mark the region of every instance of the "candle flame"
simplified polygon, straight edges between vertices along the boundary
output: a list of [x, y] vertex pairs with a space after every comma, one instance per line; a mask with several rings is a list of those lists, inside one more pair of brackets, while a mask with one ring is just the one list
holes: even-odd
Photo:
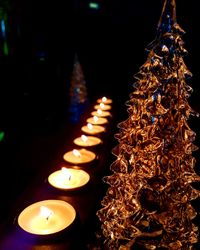
[[102, 110], [105, 106], [104, 103], [100, 103], [100, 107]]
[[98, 109], [97, 112], [100, 116], [102, 114], [102, 110], [100, 109]]
[[87, 126], [89, 130], [92, 130], [93, 129], [93, 125], [90, 123], [88, 123]]
[[93, 117], [93, 118], [96, 123], [98, 121], [98, 117], [96, 116]]
[[76, 149], [72, 149], [74, 150], [72, 151], [74, 155], [74, 156], [79, 157], [81, 156], [80, 152]]
[[67, 168], [63, 167], [61, 169], [62, 174], [64, 178], [70, 181], [72, 176], [70, 172]]
[[107, 100], [106, 96], [105, 98], [104, 96], [102, 99], [102, 102], [106, 102]]
[[81, 135], [81, 138], [83, 142], [86, 142], [88, 139], [88, 137], [84, 135]]
[[51, 216], [53, 215], [53, 211], [48, 208], [44, 206], [41, 206], [40, 209], [40, 215], [46, 219], [47, 221], [50, 217]]

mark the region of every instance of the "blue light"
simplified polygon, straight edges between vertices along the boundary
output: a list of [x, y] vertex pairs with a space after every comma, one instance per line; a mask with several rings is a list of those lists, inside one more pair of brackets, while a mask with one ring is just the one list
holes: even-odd
[[2, 34], [4, 38], [6, 37], [6, 33], [5, 22], [4, 20], [1, 20], [1, 28]]
[[45, 51], [38, 51], [37, 50], [36, 55], [39, 59], [41, 61], [45, 61], [46, 55]]
[[151, 116], [152, 123], [156, 122], [155, 121], [155, 117], [153, 116]]

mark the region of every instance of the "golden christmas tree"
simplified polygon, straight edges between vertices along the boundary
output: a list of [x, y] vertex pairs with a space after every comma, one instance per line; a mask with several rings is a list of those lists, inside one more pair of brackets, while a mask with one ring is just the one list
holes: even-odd
[[185, 64], [183, 58], [187, 53], [182, 38], [184, 32], [177, 23], [176, 16], [176, 7], [175, 0], [165, 0], [161, 17], [158, 24], [156, 38], [147, 48], [148, 54], [146, 62], [141, 66], [139, 71], [135, 76], [134, 89], [127, 104], [128, 119], [118, 125], [119, 133], [114, 136], [118, 141], [118, 146], [112, 150], [117, 159], [111, 165], [112, 175], [103, 177], [109, 187], [101, 203], [102, 207], [96, 212], [101, 224], [100, 234], [103, 243], [101, 249], [115, 250], [146, 249], [159, 249], [184, 250], [193, 249], [194, 245], [198, 240], [198, 229], [193, 220], [197, 214], [191, 203], [200, 196], [200, 191], [193, 187], [192, 183], [200, 181], [200, 176], [194, 171], [195, 159], [191, 153], [199, 148], [193, 144], [196, 134], [189, 127], [188, 120], [191, 115], [198, 115], [190, 106], [188, 102], [192, 89], [188, 84], [188, 79], [193, 76]]

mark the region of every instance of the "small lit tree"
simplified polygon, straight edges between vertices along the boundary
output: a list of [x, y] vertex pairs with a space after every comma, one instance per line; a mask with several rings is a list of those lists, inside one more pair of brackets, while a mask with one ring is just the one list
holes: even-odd
[[70, 85], [69, 96], [70, 101], [69, 106], [69, 111], [71, 114], [71, 119], [75, 122], [79, 120], [80, 118], [80, 116], [83, 112], [88, 102], [88, 97], [85, 79], [83, 72], [82, 67], [78, 59], [78, 57], [76, 53], [74, 60], [74, 62], [72, 74]]
[[97, 211], [97, 215], [101, 223], [101, 233], [103, 244], [102, 248], [111, 250], [118, 249], [122, 250], [139, 249], [158, 249], [185, 250], [192, 249], [198, 238], [198, 228], [192, 221], [196, 216], [196, 212], [190, 202], [199, 197], [200, 191], [190, 185], [194, 182], [199, 182], [200, 178], [194, 169], [195, 159], [192, 155], [193, 151], [198, 149], [193, 143], [196, 135], [190, 128], [187, 121], [191, 115], [197, 115], [189, 105], [188, 100], [193, 89], [186, 83], [192, 75], [186, 66], [183, 59], [187, 52], [182, 39], [184, 32], [176, 22], [176, 9], [175, 0], [165, 0], [161, 17], [158, 24], [157, 37], [147, 48], [148, 54], [147, 60], [135, 76], [134, 91], [130, 94], [130, 98], [127, 103], [128, 119], [119, 124], [119, 133], [115, 135], [119, 145], [112, 151], [116, 155], [116, 159], [111, 165], [112, 175], [104, 177], [104, 181], [109, 185], [107, 192], [102, 201], [102, 208]]

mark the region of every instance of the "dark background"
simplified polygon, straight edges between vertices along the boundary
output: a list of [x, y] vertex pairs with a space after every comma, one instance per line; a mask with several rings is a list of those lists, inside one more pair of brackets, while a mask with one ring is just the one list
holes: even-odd
[[[97, 10], [89, 8], [89, 1], [85, 0], [50, 1], [44, 0], [0, 0], [0, 5], [7, 17], [6, 24], [6, 39], [9, 51], [7, 56], [3, 51], [4, 39], [0, 33], [0, 130], [6, 133], [0, 144], [0, 165], [2, 178], [0, 192], [3, 198], [9, 205], [15, 199], [26, 186], [31, 178], [39, 171], [39, 167], [43, 164], [47, 164], [47, 158], [50, 162], [49, 154], [55, 149], [47, 138], [50, 134], [54, 133], [67, 118], [70, 80], [75, 52], [77, 53], [84, 72], [88, 93], [88, 99], [92, 104], [99, 97], [106, 95], [114, 99], [118, 112], [116, 122], [121, 121], [126, 115], [125, 101], [129, 99], [129, 94], [132, 89], [133, 76], [145, 61], [146, 57], [145, 47], [155, 38], [157, 24], [161, 13], [163, 0], [141, 0], [137, 1], [129, 0], [100, 0], [92, 1], [99, 3], [100, 8]], [[196, 111], [200, 111], [199, 60], [200, 30], [198, 24], [200, 20], [198, 1], [193, 0], [187, 1], [177, 0], [177, 16], [179, 25], [187, 32], [183, 38], [185, 46], [189, 53], [185, 60], [186, 64], [194, 75], [191, 84], [194, 91], [189, 103]], [[198, 129], [199, 120], [193, 123], [197, 133], [197, 145], [199, 141]], [[11, 191], [6, 190], [10, 187]]]
[[[1, 4], [7, 13], [6, 32], [9, 55], [5, 56], [2, 51], [3, 43], [2, 36], [0, 42], [0, 51], [1, 111], [1, 127], [5, 129], [17, 129], [40, 126], [44, 123], [58, 122], [65, 113], [67, 102], [71, 71], [72, 71], [74, 54], [77, 52], [85, 74], [89, 96], [89, 100], [93, 100], [103, 92], [121, 99], [119, 104], [123, 106], [123, 100], [128, 98], [128, 94], [132, 89], [133, 74], [137, 72], [146, 59], [145, 46], [154, 39], [156, 32], [156, 27], [161, 13], [163, 1], [159, 0], [152, 1], [144, 0], [137, 1], [125, 0], [96, 0], [100, 8], [97, 10], [89, 8], [89, 0], [73, 0], [63, 1], [59, 0], [52, 2], [45, 0], [41, 1], [1, 0]], [[199, 15], [197, 1], [191, 0], [190, 2], [177, 0], [177, 14], [178, 22], [186, 32], [184, 38], [189, 54], [185, 59], [187, 65], [194, 75], [192, 83], [194, 89], [193, 100], [197, 98], [199, 90], [198, 82], [199, 78], [198, 62], [199, 54], [199, 29], [198, 25]]]

